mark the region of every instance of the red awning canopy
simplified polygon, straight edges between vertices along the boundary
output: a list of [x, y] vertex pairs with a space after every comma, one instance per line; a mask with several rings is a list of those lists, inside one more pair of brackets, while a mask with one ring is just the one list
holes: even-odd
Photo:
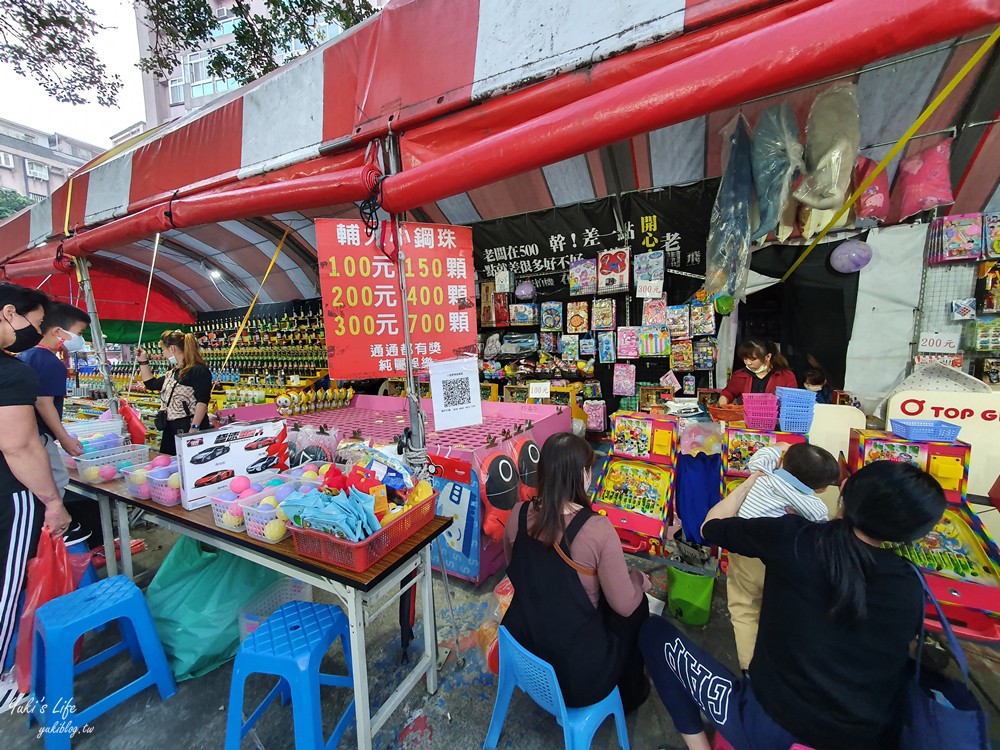
[[[67, 252], [94, 253], [122, 269], [148, 269], [154, 232], [163, 232], [158, 275], [196, 310], [245, 305], [286, 227], [291, 238], [261, 299], [271, 301], [316, 295], [315, 216], [353, 216], [374, 175], [363, 155], [373, 138], [400, 132], [404, 171], [383, 183], [385, 207], [421, 218], [458, 224], [570, 203], [611, 193], [688, 182], [719, 174], [720, 127], [739, 107], [751, 119], [780, 98], [789, 99], [803, 120], [811, 100], [833, 77], [857, 81], [862, 111], [862, 142], [869, 157], [883, 154], [977, 46], [976, 38], [1000, 20], [1000, 0], [882, 0], [655, 0], [610, 6], [597, 0], [564, 0], [573, 11], [558, 19], [511, 15], [502, 0], [398, 0], [375, 17], [275, 72], [88, 164], [52, 197], [0, 226], [0, 264], [51, 259], [60, 242]], [[995, 54], [970, 76], [923, 132], [960, 128], [954, 154], [959, 211], [1000, 209], [995, 166], [1000, 158], [1000, 139], [992, 123], [1000, 108]], [[920, 149], [932, 144], [930, 137], [910, 147]]]

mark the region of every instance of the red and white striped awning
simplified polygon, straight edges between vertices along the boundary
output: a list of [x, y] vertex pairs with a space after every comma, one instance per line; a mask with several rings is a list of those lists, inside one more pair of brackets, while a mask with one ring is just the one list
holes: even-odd
[[[372, 140], [399, 132], [404, 172], [383, 182], [387, 206], [439, 222], [462, 223], [560, 205], [627, 190], [691, 181], [719, 174], [720, 127], [739, 106], [752, 119], [774, 99], [740, 103], [796, 86], [790, 97], [802, 118], [819, 88], [799, 87], [837, 75], [856, 79], [861, 94], [863, 139], [872, 157], [898, 136], [975, 47], [976, 31], [1000, 21], [1000, 0], [884, 0], [874, 5], [863, 0], [635, 0], [626, 4], [589, 0], [396, 0], [378, 15], [264, 77], [87, 164], [57, 193], [0, 226], [0, 264], [45, 260], [61, 242], [69, 253], [95, 253], [129, 267], [148, 268], [152, 235], [163, 232], [163, 274], [195, 310], [233, 306], [233, 298], [205, 276], [217, 269], [233, 288], [255, 289], [279, 237], [291, 227], [290, 241], [262, 299], [280, 300], [315, 294], [315, 244], [310, 221], [316, 216], [352, 215], [377, 171], [364, 156]], [[980, 210], [999, 201], [995, 177], [1000, 138], [991, 124], [968, 132], [961, 183], [957, 210]], [[924, 132], [950, 128], [972, 103], [983, 113], [996, 101], [995, 72], [980, 66]], [[490, 169], [462, 171], [465, 154], [518, 131], [541, 134], [538, 147], [514, 138], [484, 155]], [[450, 178], [428, 187], [408, 178], [436, 164]], [[641, 90], [648, 95], [631, 109], [615, 93]], [[610, 106], [595, 111], [586, 107], [596, 96]], [[403, 193], [430, 198], [409, 204]], [[666, 84], [656, 99], [658, 79]]]

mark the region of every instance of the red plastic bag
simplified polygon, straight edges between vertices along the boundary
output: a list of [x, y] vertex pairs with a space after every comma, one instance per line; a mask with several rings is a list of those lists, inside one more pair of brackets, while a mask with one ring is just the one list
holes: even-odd
[[119, 404], [119, 413], [122, 417], [129, 432], [132, 444], [140, 446], [144, 444], [147, 430], [138, 413], [125, 399], [120, 399]]
[[[43, 527], [39, 540], [36, 556], [28, 562], [26, 574], [27, 581], [24, 605], [20, 619], [18, 639], [16, 646], [14, 674], [20, 692], [26, 693], [30, 692], [33, 630], [35, 614], [38, 608], [50, 600], [76, 590], [90, 560], [90, 554], [69, 554], [61, 538], [52, 539], [48, 527]], [[79, 658], [82, 640], [75, 646], [75, 660]]]
[[496, 676], [499, 672], [498, 629], [503, 617], [510, 605], [514, 594], [513, 586], [509, 579], [505, 576], [495, 588], [492, 595], [490, 605], [483, 623], [477, 631], [477, 640], [479, 647], [487, 662], [488, 669]]

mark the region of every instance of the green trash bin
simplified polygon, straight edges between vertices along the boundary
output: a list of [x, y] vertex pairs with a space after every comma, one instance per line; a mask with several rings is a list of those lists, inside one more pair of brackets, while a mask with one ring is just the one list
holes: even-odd
[[674, 617], [688, 625], [703, 625], [708, 623], [715, 577], [707, 575], [687, 572], [671, 566], [667, 568], [668, 593], [667, 608]]

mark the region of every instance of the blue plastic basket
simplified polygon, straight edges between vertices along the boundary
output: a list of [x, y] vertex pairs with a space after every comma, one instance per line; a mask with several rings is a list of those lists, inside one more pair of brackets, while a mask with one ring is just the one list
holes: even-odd
[[816, 393], [805, 389], [801, 389], [784, 387], [776, 387], [775, 392], [782, 405], [786, 404], [805, 405], [814, 405], [816, 400]]
[[891, 419], [892, 432], [906, 440], [929, 442], [954, 442], [961, 430], [961, 426], [938, 420], [898, 419]]
[[811, 412], [795, 412], [783, 413], [779, 415], [779, 422], [780, 430], [784, 432], [803, 434], [808, 433], [813, 420], [813, 413]]

